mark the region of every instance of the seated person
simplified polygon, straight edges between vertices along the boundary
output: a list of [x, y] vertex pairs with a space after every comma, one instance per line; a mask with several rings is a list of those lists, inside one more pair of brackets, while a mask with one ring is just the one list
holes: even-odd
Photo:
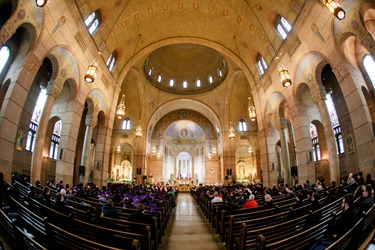
[[276, 207], [270, 194], [265, 194], [264, 201], [264, 207], [267, 208], [272, 208]]
[[64, 214], [68, 214], [69, 212], [66, 206], [65, 205], [64, 200], [64, 196], [60, 193], [59, 192], [56, 196], [54, 206], [53, 208], [57, 211]]
[[114, 205], [113, 200], [109, 199], [105, 205], [101, 208], [102, 213], [102, 217], [106, 217], [116, 219], [118, 218], [118, 215], [114, 207]]
[[211, 201], [212, 203], [216, 203], [223, 202], [223, 199], [219, 197], [219, 195], [217, 191], [214, 192], [214, 197]]
[[368, 185], [365, 186], [364, 184], [362, 187], [362, 195], [358, 209], [358, 213], [357, 213], [359, 217], [363, 216], [374, 204], [374, 198], [372, 195], [372, 186], [368, 184]]
[[153, 225], [153, 220], [152, 216], [149, 215], [144, 213], [145, 209], [145, 208], [144, 204], [140, 203], [136, 205], [137, 212], [132, 214], [128, 217], [128, 221], [140, 223], [143, 223]]
[[299, 192], [296, 197], [297, 202], [294, 204], [293, 209], [295, 209], [301, 207], [305, 205], [305, 203], [303, 199], [303, 195], [302, 192]]
[[243, 208], [249, 208], [258, 207], [258, 203], [255, 200], [255, 198], [253, 194], [252, 193], [249, 197], [249, 199], [243, 206]]
[[46, 206], [51, 207], [51, 203], [50, 199], [51, 197], [50, 192], [51, 194], [50, 188], [47, 186], [46, 185], [43, 189], [43, 193], [40, 194], [37, 198], [38, 201], [42, 204]]

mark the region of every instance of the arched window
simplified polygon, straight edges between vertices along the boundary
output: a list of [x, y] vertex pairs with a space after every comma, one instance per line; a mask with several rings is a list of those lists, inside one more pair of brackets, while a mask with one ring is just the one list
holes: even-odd
[[259, 54], [258, 55], [256, 61], [256, 65], [259, 73], [261, 77], [264, 74], [267, 68], [267, 65], [263, 57]]
[[100, 24], [101, 19], [99, 11], [95, 11], [86, 18], [85, 23], [86, 26], [90, 34], [93, 35], [97, 30]]
[[312, 143], [312, 161], [319, 161], [321, 160], [320, 147], [319, 143], [317, 130], [315, 125], [311, 123], [310, 124], [310, 132]]
[[375, 62], [373, 57], [367, 54], [367, 55], [364, 56], [363, 61], [363, 66], [368, 76], [370, 81], [371, 81], [373, 88], [374, 91], [375, 89]]
[[61, 134], [62, 123], [61, 120], [60, 120], [55, 123], [53, 131], [51, 144], [50, 146], [49, 157], [56, 160], [57, 158], [58, 151]]
[[174, 79], [170, 79], [169, 83], [170, 87], [173, 87], [174, 85]]
[[275, 21], [275, 25], [277, 32], [282, 39], [284, 40], [286, 39], [288, 35], [291, 30], [291, 26], [285, 18], [281, 16], [278, 16]]
[[239, 130], [240, 132], [247, 131], [247, 124], [245, 120], [241, 119], [239, 122]]
[[326, 96], [326, 103], [330, 118], [333, 130], [334, 130], [337, 148], [337, 154], [342, 154], [345, 152], [344, 149], [344, 144], [343, 142], [341, 130], [338, 117], [336, 111], [332, 98], [330, 93], [327, 93]]
[[201, 82], [198, 78], [198, 80], [196, 80], [196, 85], [197, 87], [201, 87]]
[[130, 130], [130, 119], [129, 118], [125, 118], [122, 124], [122, 129], [125, 130]]
[[110, 72], [113, 72], [116, 64], [117, 58], [117, 53], [114, 51], [110, 56], [107, 61], [106, 64], [106, 65]]
[[40, 119], [45, 103], [47, 99], [47, 92], [45, 88], [42, 88], [41, 90], [35, 106], [34, 109], [33, 113], [29, 126], [29, 130], [27, 139], [26, 144], [26, 150], [32, 152], [33, 152], [34, 147], [35, 143], [35, 137], [39, 123]]
[[0, 53], [0, 73], [1, 75], [2, 71], [7, 63], [10, 57], [10, 50], [8, 46], [3, 46], [2, 48], [1, 46]]

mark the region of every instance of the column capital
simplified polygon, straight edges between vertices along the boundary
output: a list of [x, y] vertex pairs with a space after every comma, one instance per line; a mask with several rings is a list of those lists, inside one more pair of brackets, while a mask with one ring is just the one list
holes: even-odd
[[95, 127], [97, 122], [97, 120], [98, 119], [94, 118], [94, 116], [90, 115], [86, 115], [85, 124], [86, 126]]
[[326, 100], [326, 95], [327, 91], [326, 93], [325, 88], [324, 86], [317, 86], [316, 88], [311, 91], [312, 96], [313, 100], [317, 103], [321, 100]]
[[283, 129], [287, 128], [287, 124], [288, 120], [285, 118], [280, 118], [276, 125], [277, 130], [279, 130], [279, 131]]
[[61, 90], [62, 92], [63, 87], [59, 85], [54, 81], [49, 81], [46, 89], [47, 91], [47, 95], [50, 95], [56, 98], [59, 94], [60, 96]]

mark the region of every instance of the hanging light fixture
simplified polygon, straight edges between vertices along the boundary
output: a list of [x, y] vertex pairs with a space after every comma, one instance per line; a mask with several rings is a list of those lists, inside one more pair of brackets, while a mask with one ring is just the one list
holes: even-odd
[[[130, 1], [128, 1], [124, 6], [122, 10], [116, 19], [108, 33], [102, 44], [98, 50], [98, 55], [94, 60], [88, 67], [85, 74], [84, 79], [87, 83], [91, 83], [94, 82], [97, 75], [99, 63], [102, 53], [101, 53], [106, 44], [107, 41], [115, 26], [125, 9], [127, 5], [128, 5]], [[42, 7], [50, 0], [36, 0], [36, 5], [40, 7]]]
[[248, 149], [248, 153], [251, 154], [252, 154], [253, 150], [251, 146], [249, 146]]
[[235, 138], [235, 131], [232, 125], [232, 122], [230, 122], [229, 134], [229, 138], [230, 140], [234, 140]]
[[160, 159], [161, 157], [161, 156], [160, 152], [157, 152], [156, 155], [157, 159]]
[[248, 107], [249, 117], [251, 121], [255, 121], [256, 119], [256, 114], [254, 105], [252, 101], [252, 99], [250, 96], [248, 99]]
[[116, 149], [117, 153], [120, 153], [121, 152], [121, 148], [120, 144], [116, 146], [118, 147]]
[[208, 160], [211, 160], [212, 158], [212, 154], [210, 153], [209, 152], [207, 156]]
[[142, 135], [141, 121], [139, 121], [139, 123], [136, 129], [136, 135], [135, 133], [136, 138], [141, 138], [143, 134]]
[[84, 78], [87, 83], [93, 83], [97, 75], [98, 69], [98, 63], [100, 56], [101, 58], [102, 53], [100, 52], [98, 52], [98, 56], [95, 59], [88, 67], [85, 74]]
[[212, 151], [212, 155], [216, 155], [217, 154], [217, 150], [215, 146], [213, 146]]
[[345, 17], [346, 13], [338, 3], [337, 3], [333, 0], [321, 0], [322, 4], [337, 18], [340, 20], [343, 20]]
[[116, 113], [116, 115], [118, 119], [122, 119], [125, 115], [126, 106], [125, 105], [125, 95], [122, 95], [122, 97], [120, 103], [117, 108]]
[[36, 4], [38, 7], [42, 7], [46, 5], [48, 2], [48, 0], [36, 0]]
[[292, 85], [291, 77], [290, 76], [288, 71], [285, 67], [281, 66], [280, 68], [279, 66], [279, 73], [282, 85], [285, 87], [288, 87]]

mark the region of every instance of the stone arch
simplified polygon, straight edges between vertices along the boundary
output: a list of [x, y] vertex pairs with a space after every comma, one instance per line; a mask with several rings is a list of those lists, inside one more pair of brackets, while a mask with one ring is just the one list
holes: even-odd
[[[180, 99], [178, 100], [173, 100], [166, 103], [162, 105], [153, 113], [148, 122], [147, 127], [147, 131], [149, 131], [147, 140], [148, 144], [151, 142], [151, 135], [153, 130], [155, 126], [164, 115], [173, 111], [181, 109], [186, 109], [187, 106], [189, 109], [197, 112], [201, 114], [207, 118], [214, 127], [219, 129], [219, 131], [222, 131], [222, 126], [220, 121], [218, 117], [211, 108], [204, 104], [196, 100], [186, 99]], [[218, 151], [220, 154], [220, 147]], [[150, 153], [149, 151], [145, 153]], [[220, 133], [219, 136], [220, 138]]]
[[375, 37], [375, 4], [372, 2], [365, 2], [361, 4], [359, 12], [360, 18], [362, 23], [370, 34], [373, 36], [371, 37]]
[[[4, 67], [2, 76], [4, 77], [0, 78], [0, 83], [4, 79], [10, 78], [13, 83], [16, 79], [19, 75], [23, 68], [18, 65], [25, 65], [25, 58], [30, 50], [34, 41], [34, 40], [31, 34], [33, 29], [32, 25], [26, 25], [26, 24], [17, 28], [16, 32], [4, 43], [11, 49], [11, 54], [9, 59], [9, 63]], [[29, 71], [41, 65], [35, 65], [34, 61], [29, 63], [28, 67]], [[30, 81], [32, 81], [33, 77], [30, 77]]]
[[368, 89], [363, 86], [362, 85], [361, 89], [365, 98], [369, 112], [371, 117], [372, 123], [375, 123], [375, 109], [374, 96], [373, 92], [372, 95], [368, 90]]
[[[69, 48], [60, 45], [51, 48], [46, 54], [45, 56], [51, 60], [53, 67], [53, 74], [51, 77], [51, 81], [56, 81], [58, 78], [58, 82], [65, 82], [69, 78], [74, 79], [76, 84], [79, 83], [79, 69], [76, 58]], [[75, 90], [80, 89], [78, 85], [74, 87]]]
[[107, 105], [105, 96], [103, 92], [99, 89], [95, 88], [96, 89], [91, 90], [87, 96], [86, 102], [87, 102], [88, 115], [96, 115], [100, 112], [98, 111], [104, 111], [102, 112], [107, 113], [108, 109], [108, 105]]
[[195, 37], [173, 37], [175, 38], [170, 38], [158, 41], [154, 43], [148, 45], [141, 49], [135, 54], [133, 59], [130, 58], [127, 63], [120, 71], [119, 75], [118, 82], [123, 82], [130, 69], [134, 65], [131, 65], [132, 62], [136, 62], [141, 61], [150, 53], [158, 48], [166, 45], [182, 43], [190, 43], [202, 45], [212, 48], [218, 51], [230, 59], [236, 65], [243, 65], [242, 69], [252, 89], [255, 87], [255, 82], [252, 74], [247, 65], [242, 63], [238, 55], [228, 48], [216, 42], [201, 38]]

